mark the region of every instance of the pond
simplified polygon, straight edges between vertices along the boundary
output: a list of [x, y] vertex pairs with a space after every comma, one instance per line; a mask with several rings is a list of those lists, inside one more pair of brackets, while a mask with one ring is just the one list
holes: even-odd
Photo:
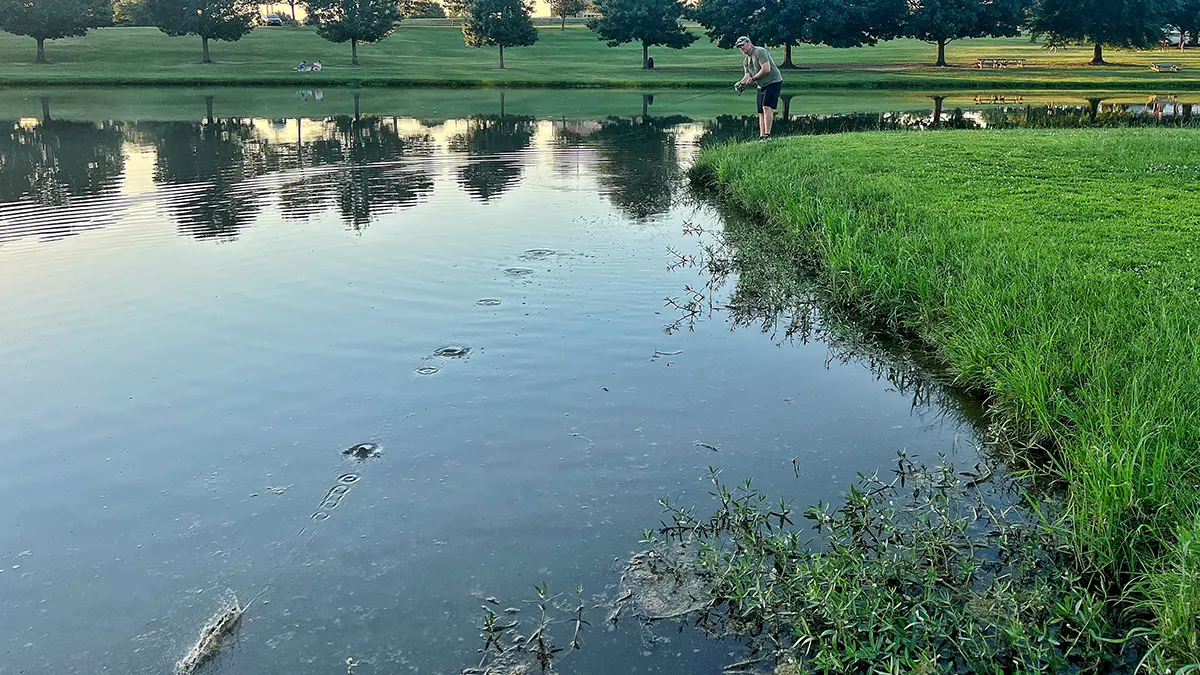
[[[687, 630], [603, 624], [623, 562], [661, 517], [660, 497], [706, 507], [708, 466], [804, 504], [836, 500], [857, 473], [888, 469], [897, 451], [975, 461], [979, 407], [924, 377], [905, 355], [884, 349], [847, 350], [815, 313], [797, 319], [788, 303], [743, 303], [772, 293], [735, 277], [716, 284], [696, 258], [719, 237], [723, 216], [687, 195], [682, 171], [705, 141], [739, 136], [745, 98], [702, 112], [695, 93], [642, 94], [451, 92], [335, 92], [82, 92], [69, 90], [8, 95], [0, 141], [0, 365], [0, 494], [11, 507], [0, 528], [0, 673], [168, 673], [230, 591], [251, 604], [234, 639], [206, 673], [341, 673], [354, 658], [353, 673], [456, 673], [478, 661], [480, 605], [531, 611], [535, 584], [585, 601], [592, 624], [561, 670], [574, 673], [716, 673], [739, 654], [737, 645], [704, 640]], [[930, 118], [928, 97], [830, 95], [797, 102], [793, 127], [809, 132]], [[1162, 119], [1152, 103], [1117, 111], [1077, 101], [1052, 116]]]

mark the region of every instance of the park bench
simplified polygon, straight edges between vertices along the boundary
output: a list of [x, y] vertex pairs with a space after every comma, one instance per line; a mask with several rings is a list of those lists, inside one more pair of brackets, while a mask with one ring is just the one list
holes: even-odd
[[978, 58], [973, 66], [980, 69], [985, 68], [996, 68], [1023, 67], [1026, 63], [1026, 59], [996, 58]]
[[1178, 72], [1182, 66], [1182, 63], [1178, 62], [1159, 62], [1155, 63], [1150, 63], [1150, 69], [1154, 72]]

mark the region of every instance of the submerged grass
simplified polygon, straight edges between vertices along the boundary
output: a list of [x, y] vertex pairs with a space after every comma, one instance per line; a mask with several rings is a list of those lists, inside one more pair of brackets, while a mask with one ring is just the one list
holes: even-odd
[[1155, 671], [1200, 662], [1197, 625], [1200, 620], [1200, 351], [1196, 325], [1200, 315], [1200, 269], [1196, 267], [1200, 165], [1188, 150], [1200, 144], [1200, 131], [1176, 130], [1015, 131], [989, 133], [871, 134], [799, 138], [765, 144], [717, 147], [703, 152], [692, 174], [758, 217], [785, 226], [834, 300], [866, 320], [933, 345], [963, 385], [991, 393], [992, 409], [1013, 434], [1051, 451], [1053, 469], [1067, 487], [1067, 516], [1077, 554], [1108, 586], [1105, 594], [1142, 621], [1153, 646], [1146, 661]]

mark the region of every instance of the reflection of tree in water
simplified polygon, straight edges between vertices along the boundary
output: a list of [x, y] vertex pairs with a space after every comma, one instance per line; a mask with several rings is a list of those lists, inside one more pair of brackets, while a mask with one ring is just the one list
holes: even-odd
[[597, 146], [597, 153], [600, 160], [597, 167], [599, 183], [602, 191], [616, 207], [635, 220], [643, 221], [669, 211], [680, 176], [678, 157], [671, 127], [691, 121], [684, 117], [654, 118], [648, 117], [639, 121], [612, 117], [604, 121], [601, 127], [592, 137]]
[[[773, 136], [803, 135], [819, 135], [867, 131], [919, 130], [932, 128], [945, 129], [976, 129], [979, 125], [967, 116], [961, 108], [945, 112], [938, 107], [930, 112], [911, 111], [907, 112], [828, 114], [803, 115], [777, 119], [772, 130]], [[702, 145], [733, 141], [754, 139], [758, 137], [758, 116], [736, 116], [722, 115], [706, 125], [706, 130], [700, 140]]]
[[163, 202], [165, 208], [176, 220], [181, 231], [201, 239], [234, 239], [262, 207], [258, 190], [240, 184], [246, 179], [280, 169], [280, 158], [275, 150], [257, 138], [251, 124], [235, 119], [206, 122], [162, 122], [140, 126], [139, 130], [151, 137], [157, 152], [154, 179], [156, 183], [174, 185], [199, 185], [199, 187], [173, 192]]
[[[702, 288], [686, 287], [683, 296], [668, 300], [679, 312], [679, 317], [665, 327], [668, 333], [685, 328], [692, 331], [696, 324], [724, 311], [733, 329], [753, 327], [770, 336], [772, 341], [805, 344], [814, 339], [829, 345], [828, 362], [855, 362], [866, 366], [876, 378], [887, 381], [899, 392], [910, 397], [913, 410], [930, 410], [953, 418], [958, 423], [973, 424], [983, 417], [980, 402], [929, 375], [937, 369], [928, 356], [900, 348], [894, 337], [876, 332], [829, 301], [818, 288], [812, 271], [813, 255], [797, 237], [783, 235], [771, 226], [747, 222], [739, 213], [723, 212], [723, 230], [713, 233], [692, 227], [690, 231], [706, 243], [701, 254], [693, 256], [673, 251], [672, 268], [699, 268], [706, 273]], [[731, 280], [734, 284], [726, 299], [722, 293]]]
[[1146, 104], [1103, 103], [1102, 98], [1091, 98], [1086, 105], [1069, 106], [1027, 105], [1002, 106], [985, 109], [981, 115], [990, 128], [1068, 128], [1091, 127], [1191, 127], [1200, 125], [1200, 120], [1195, 116], [1196, 106], [1169, 99], [1153, 99]]
[[534, 118], [518, 116], [490, 116], [476, 115], [468, 118], [466, 131], [453, 137], [449, 144], [451, 151], [467, 153], [471, 158], [489, 156], [482, 159], [471, 159], [468, 164], [459, 170], [459, 183], [470, 195], [484, 202], [497, 198], [519, 181], [522, 171], [521, 163], [516, 158], [490, 156], [518, 152], [529, 146], [534, 132]]
[[24, 126], [14, 123], [0, 123], [0, 187], [0, 203], [28, 199], [42, 205], [60, 206], [68, 203], [72, 197], [99, 194], [114, 186], [124, 171], [123, 134], [121, 129], [113, 123], [91, 123], [48, 120], [34, 126]]
[[355, 230], [361, 230], [375, 218], [391, 209], [413, 206], [433, 189], [433, 181], [428, 171], [401, 163], [406, 157], [430, 155], [431, 143], [428, 135], [401, 136], [395, 121], [371, 117], [364, 118], [338, 117], [331, 120], [332, 137], [319, 139], [299, 146], [300, 164], [307, 168], [338, 167], [332, 170], [310, 172], [280, 189], [281, 208], [284, 217], [303, 219], [329, 205], [335, 205], [344, 222]]

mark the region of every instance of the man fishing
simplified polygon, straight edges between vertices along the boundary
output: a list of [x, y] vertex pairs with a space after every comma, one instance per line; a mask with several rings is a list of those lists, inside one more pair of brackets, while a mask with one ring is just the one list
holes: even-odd
[[745, 75], [734, 87], [739, 91], [752, 83], [757, 86], [757, 109], [759, 117], [760, 139], [769, 139], [771, 135], [774, 111], [777, 106], [783, 82], [782, 76], [771, 55], [765, 48], [755, 46], [747, 36], [739, 36], [734, 44], [744, 55], [743, 63]]

